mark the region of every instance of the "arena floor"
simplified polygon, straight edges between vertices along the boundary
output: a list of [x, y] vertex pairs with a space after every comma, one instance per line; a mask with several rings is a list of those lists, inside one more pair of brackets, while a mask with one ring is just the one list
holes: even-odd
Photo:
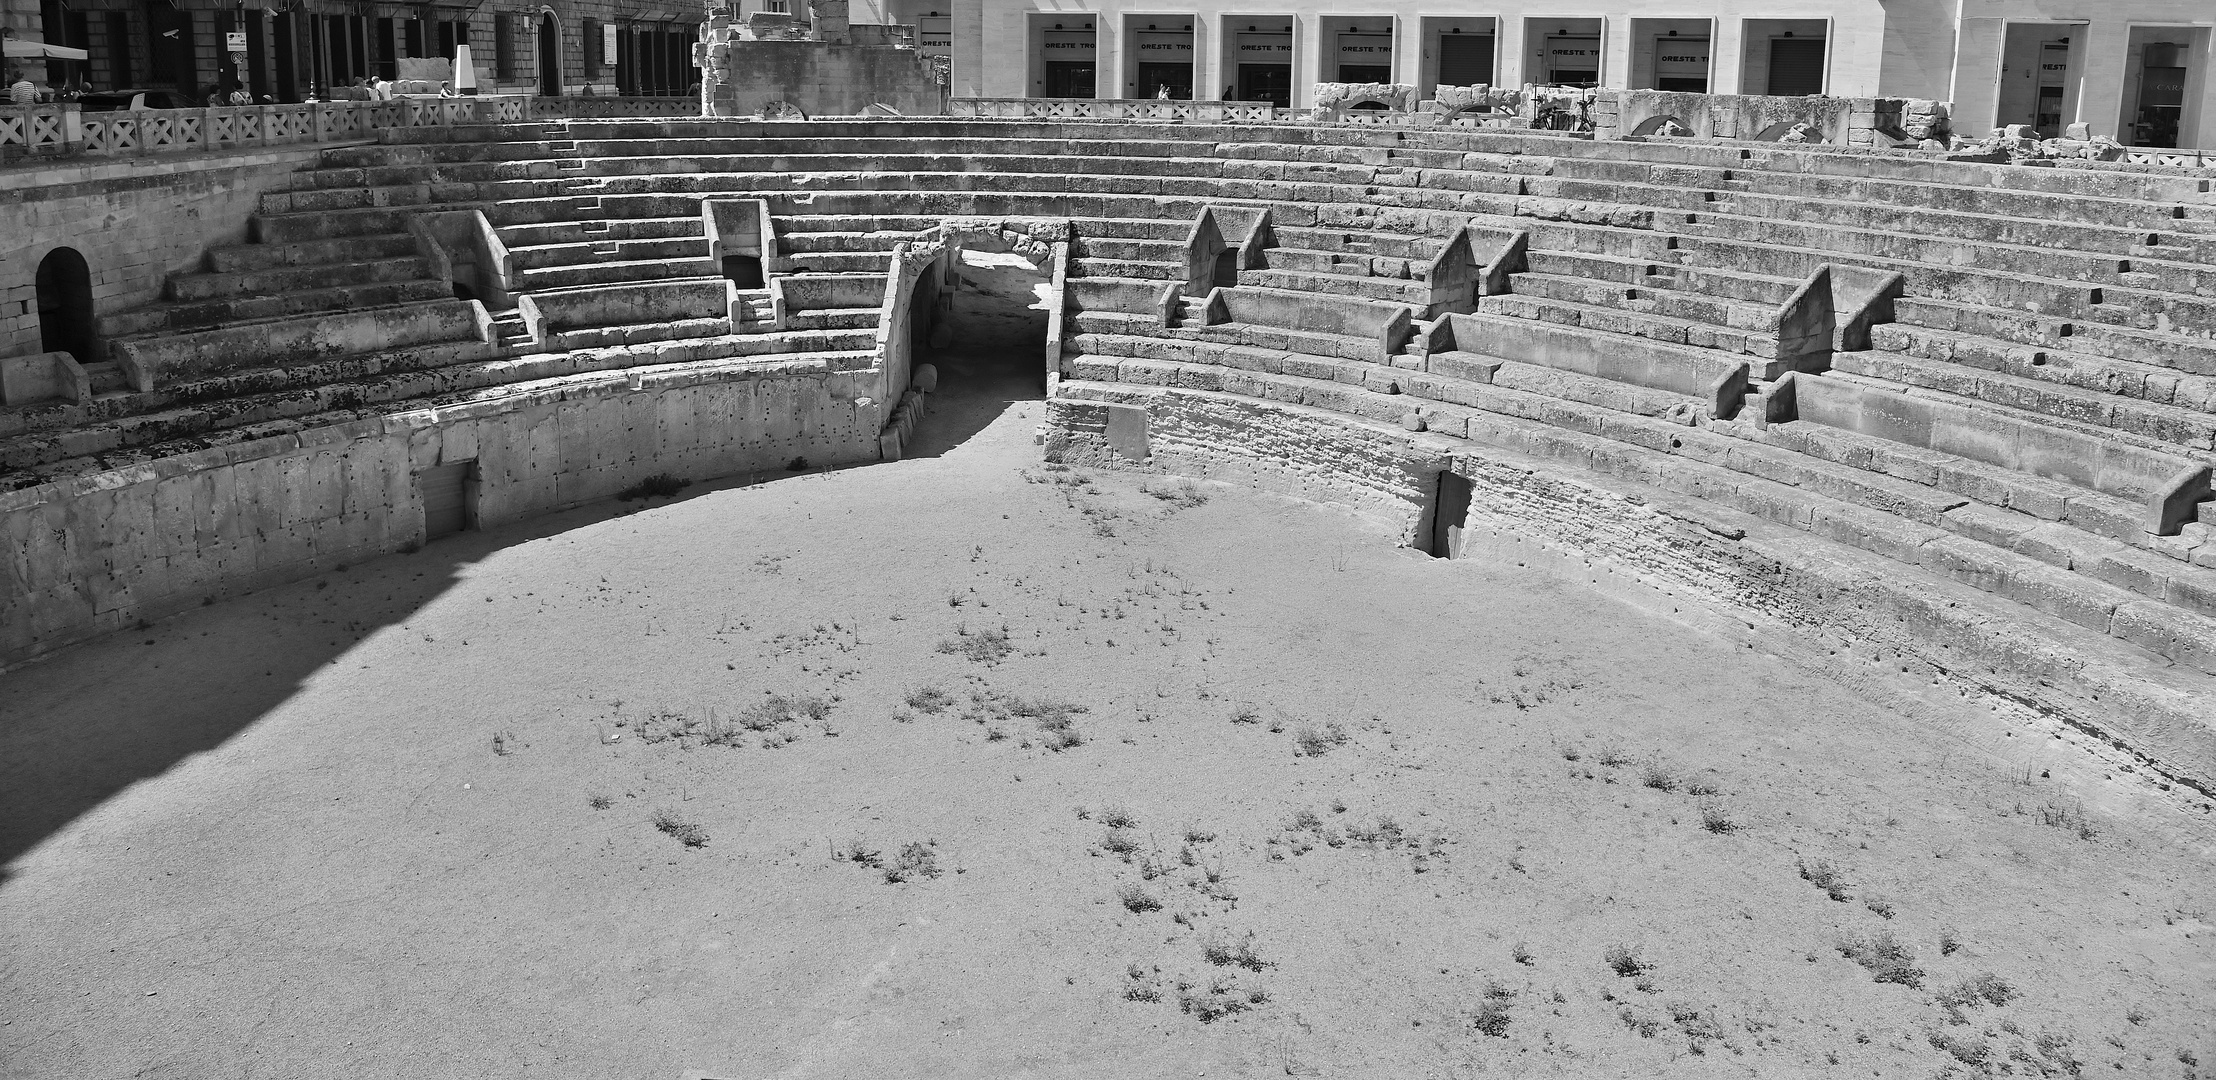
[[0, 706], [0, 1076], [862, 1077], [2111, 1075], [2185, 1077], [2216, 1065], [2216, 820], [2068, 733], [2002, 726], [1980, 707], [1898, 709], [1838, 682], [1541, 577], [1396, 549], [1388, 523], [1215, 484], [1044, 468], [1031, 434], [1043, 413], [1028, 373], [957, 355], [941, 360], [946, 393], [904, 462], [693, 484], [673, 500], [603, 505], [458, 539], [203, 609], [5, 674]]

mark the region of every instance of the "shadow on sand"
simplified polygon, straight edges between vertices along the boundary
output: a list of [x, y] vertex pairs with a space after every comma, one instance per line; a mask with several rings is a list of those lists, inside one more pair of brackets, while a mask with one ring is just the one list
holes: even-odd
[[[503, 527], [444, 538], [412, 553], [396, 554], [236, 598], [82, 644], [0, 675], [0, 886], [13, 877], [18, 858], [125, 789], [222, 745], [272, 711], [362, 640], [405, 622], [460, 581], [469, 566], [505, 548], [673, 500], [644, 503], [599, 502]], [[964, 293], [958, 303], [950, 346], [921, 358], [941, 370], [941, 390], [916, 432], [909, 457], [938, 457], [965, 444], [1017, 402], [1043, 398], [1044, 312], [1024, 308], [1020, 298]], [[779, 479], [786, 474], [768, 473], [694, 483], [677, 500]]]

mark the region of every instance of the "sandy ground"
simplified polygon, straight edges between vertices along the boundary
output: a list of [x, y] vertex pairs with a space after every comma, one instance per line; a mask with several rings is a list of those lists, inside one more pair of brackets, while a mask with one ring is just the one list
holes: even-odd
[[212, 606], [0, 675], [0, 1075], [11, 1077], [820, 1077], [2208, 1075], [2216, 1071], [2212, 827], [2200, 804], [2051, 731], [2008, 727], [1977, 706], [1916, 720], [1828, 679], [1541, 578], [1396, 549], [1383, 522], [1224, 486], [1042, 467], [1033, 361], [962, 334], [916, 456], [894, 464], [694, 485], [674, 500], [594, 506]]

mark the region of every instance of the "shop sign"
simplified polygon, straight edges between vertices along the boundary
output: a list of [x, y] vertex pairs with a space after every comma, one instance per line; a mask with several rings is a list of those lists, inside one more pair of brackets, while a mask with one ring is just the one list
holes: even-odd
[[1257, 33], [1238, 33], [1234, 39], [1234, 47], [1238, 61], [1254, 63], [1289, 63], [1293, 52], [1292, 37], [1290, 33]]
[[1193, 35], [1189, 33], [1171, 32], [1142, 32], [1135, 34], [1139, 63], [1190, 63], [1193, 57]]
[[941, 16], [937, 17], [921, 17], [917, 19], [916, 28], [919, 51], [929, 55], [945, 55], [951, 51], [951, 17]]
[[1042, 50], [1045, 60], [1059, 62], [1070, 61], [1079, 62], [1090, 62], [1096, 59], [1096, 34], [1092, 31], [1065, 31], [1047, 30], [1044, 35]]
[[1710, 42], [1706, 39], [1665, 39], [1658, 41], [1656, 60], [1656, 76], [1666, 78], [1704, 78], [1709, 74], [1710, 56]]
[[1338, 63], [1345, 64], [1379, 66], [1390, 66], [1392, 54], [1392, 42], [1390, 34], [1366, 34], [1344, 33], [1338, 37]]

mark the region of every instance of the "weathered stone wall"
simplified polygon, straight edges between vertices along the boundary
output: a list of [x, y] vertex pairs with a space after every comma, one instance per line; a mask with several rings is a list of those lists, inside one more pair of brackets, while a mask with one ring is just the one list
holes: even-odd
[[1500, 448], [1396, 430], [1306, 406], [1187, 389], [1067, 388], [1085, 396], [1050, 400], [1046, 444], [1049, 459], [1112, 467], [1132, 465], [1107, 443], [1107, 403], [1145, 409], [1150, 468], [1224, 479], [1381, 515], [1398, 523], [1404, 541], [1422, 547], [1441, 470], [1468, 476], [1473, 489], [1461, 557], [1550, 571], [1640, 606], [1757, 648], [1815, 663], [1843, 677], [1918, 683], [2023, 719], [2060, 722], [2130, 751], [2171, 779], [2208, 791], [2216, 774], [2216, 730], [2205, 724], [2206, 697], [2181, 684], [2165, 664], [2118, 643], [2027, 620], [2020, 606], [1948, 580], [1901, 578], [1897, 564], [1858, 549], [1811, 545], [1806, 535], [1697, 500], [1561, 468]]
[[393, 414], [242, 442], [67, 481], [0, 493], [0, 664], [19, 661], [73, 642], [199, 604], [204, 598], [255, 589], [397, 550], [424, 539], [425, 517], [414, 474], [432, 466], [474, 460], [477, 523], [495, 525], [605, 497], [661, 471], [696, 480], [781, 467], [799, 456], [816, 466], [875, 459], [884, 408], [855, 401], [875, 391], [876, 371], [825, 372], [819, 364], [733, 363], [643, 373], [618, 371], [556, 381], [471, 402]]
[[758, 116], [773, 101], [796, 106], [811, 117], [861, 114], [872, 105], [886, 105], [905, 115], [938, 115], [946, 112], [944, 89], [936, 80], [929, 60], [912, 49], [803, 40], [742, 40], [729, 28], [711, 22], [707, 38], [696, 47], [703, 70], [704, 115], [730, 117]]
[[[1607, 139], [1655, 134], [1733, 139], [1777, 141], [1778, 128], [1807, 124], [1806, 141], [1841, 146], [1875, 146], [1878, 128], [1899, 128], [1902, 109], [1901, 99], [1700, 94], [1646, 90], [1605, 90], [1595, 93], [1593, 112], [1596, 138]], [[1686, 130], [1649, 130], [1672, 119]]]
[[321, 147], [311, 146], [254, 153], [120, 161], [73, 162], [11, 172], [0, 192], [0, 219], [10, 226], [0, 232], [0, 358], [41, 352], [34, 277], [39, 263], [56, 247], [73, 247], [85, 258], [91, 273], [96, 316], [157, 300], [169, 272], [195, 268], [207, 247], [246, 241], [247, 222], [264, 192], [285, 189], [296, 171], [311, 166]]

